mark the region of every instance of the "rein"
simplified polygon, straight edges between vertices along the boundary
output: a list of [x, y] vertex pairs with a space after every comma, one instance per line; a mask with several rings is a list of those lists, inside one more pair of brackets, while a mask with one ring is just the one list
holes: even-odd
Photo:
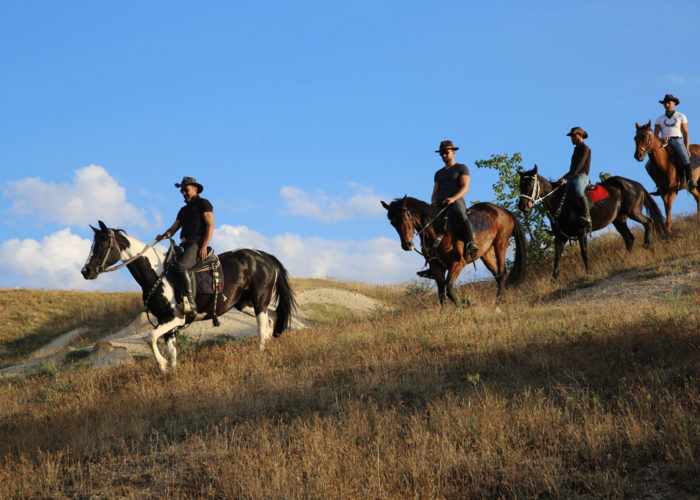
[[[109, 268], [103, 268], [110, 253], [106, 252], [101, 265], [97, 269], [97, 273], [104, 273], [118, 270], [132, 262], [143, 255], [147, 251], [153, 247], [160, 240], [154, 240], [152, 243], [144, 247], [138, 254], [116, 266]], [[122, 252], [118, 245], [114, 233], [114, 229], [109, 229], [110, 243], [110, 248], [116, 247], [118, 251]], [[169, 238], [171, 247], [168, 252], [169, 254], [174, 245], [172, 238]]]

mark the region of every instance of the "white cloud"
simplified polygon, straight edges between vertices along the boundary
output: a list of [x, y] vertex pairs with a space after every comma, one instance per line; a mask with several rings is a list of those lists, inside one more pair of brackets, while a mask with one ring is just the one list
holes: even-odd
[[[414, 252], [401, 251], [398, 239], [381, 238], [359, 241], [335, 241], [314, 237], [303, 238], [299, 235], [287, 234], [269, 238], [245, 226], [222, 225], [216, 230], [212, 245], [218, 253], [241, 248], [254, 248], [266, 251], [276, 256], [293, 277], [330, 278], [377, 284], [397, 283], [410, 281], [423, 264], [423, 258]], [[89, 254], [92, 241], [73, 234], [68, 227], [39, 240], [29, 239], [13, 239], [0, 243], [0, 272], [3, 276], [3, 286], [15, 286], [31, 288], [97, 290], [139, 290], [138, 286], [126, 269], [102, 275], [96, 280], [84, 280], [80, 272]], [[469, 280], [475, 277], [472, 273], [464, 272], [461, 279]]]
[[350, 219], [362, 216], [366, 217], [381, 216], [384, 211], [380, 204], [382, 196], [374, 193], [372, 189], [358, 184], [350, 184], [357, 192], [347, 199], [331, 198], [320, 189], [309, 193], [299, 188], [288, 186], [282, 187], [280, 191], [285, 201], [285, 207], [289, 214], [307, 217], [320, 222], [331, 223]]
[[292, 276], [299, 277], [332, 278], [378, 284], [408, 281], [415, 276], [414, 272], [422, 267], [423, 259], [418, 254], [401, 250], [398, 240], [383, 238], [360, 241], [332, 241], [315, 237], [303, 238], [297, 235], [287, 234], [269, 238], [244, 226], [221, 225], [215, 232], [213, 244], [218, 252], [246, 247], [264, 250], [276, 256], [284, 265]]
[[135, 282], [127, 280], [130, 276], [117, 276], [118, 273], [102, 276], [97, 281], [88, 281], [79, 273], [87, 259], [93, 240], [84, 239], [72, 233], [70, 229], [66, 228], [45, 237], [40, 241], [32, 239], [10, 239], [0, 244], [0, 271], [4, 276], [3, 281], [9, 285], [30, 288], [101, 290], [112, 290], [139, 289]]
[[34, 217], [41, 221], [47, 220], [71, 226], [91, 223], [95, 224], [98, 218], [105, 221], [110, 226], [136, 225], [145, 228], [149, 227], [143, 212], [126, 202], [126, 191], [102, 166], [91, 165], [74, 171], [73, 183], [57, 183], [45, 182], [38, 178], [30, 178], [7, 182], [4, 196], [13, 200], [9, 211], [14, 215]]
[[679, 84], [685, 83], [686, 79], [683, 76], [675, 74], [668, 74], [667, 76], [668, 80], [669, 80], [674, 83], [681, 83]]

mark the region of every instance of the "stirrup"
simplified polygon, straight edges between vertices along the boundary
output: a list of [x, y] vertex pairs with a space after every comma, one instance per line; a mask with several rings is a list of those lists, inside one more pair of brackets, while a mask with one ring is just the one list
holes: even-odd
[[472, 259], [476, 258], [477, 255], [479, 250], [478, 247], [475, 242], [470, 242], [468, 243], [467, 244], [467, 251]]
[[420, 277], [431, 279], [432, 279], [432, 275], [430, 269], [423, 269], [425, 270], [418, 271], [416, 274]]

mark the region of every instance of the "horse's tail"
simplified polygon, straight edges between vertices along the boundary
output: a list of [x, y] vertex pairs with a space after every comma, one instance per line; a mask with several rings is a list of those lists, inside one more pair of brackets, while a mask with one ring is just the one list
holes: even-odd
[[648, 215], [652, 222], [652, 226], [653, 232], [659, 236], [668, 236], [669, 234], [667, 227], [666, 227], [662, 213], [657, 204], [652, 197], [643, 186], [641, 188], [644, 195], [643, 203]]
[[507, 286], [520, 284], [524, 278], [526, 273], [527, 249], [527, 244], [524, 227], [518, 218], [511, 212], [506, 210], [512, 219], [514, 224], [512, 235], [515, 241], [515, 260], [512, 268], [507, 276], [505, 285]]
[[277, 258], [269, 254], [268, 255], [274, 263], [276, 268], [277, 276], [275, 283], [275, 290], [277, 306], [276, 311], [276, 317], [273, 329], [273, 337], [279, 337], [283, 331], [288, 329], [291, 325], [292, 316], [295, 311], [297, 306], [294, 294], [289, 282], [287, 270]]

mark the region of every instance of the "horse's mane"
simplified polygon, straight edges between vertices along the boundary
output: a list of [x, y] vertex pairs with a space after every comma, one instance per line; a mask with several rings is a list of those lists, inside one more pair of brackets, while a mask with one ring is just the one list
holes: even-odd
[[390, 205], [390, 214], [393, 213], [393, 208], [400, 208], [403, 204], [405, 202], [407, 208], [423, 217], [434, 217], [440, 209], [436, 207], [416, 198], [408, 197], [397, 198], [392, 201]]

